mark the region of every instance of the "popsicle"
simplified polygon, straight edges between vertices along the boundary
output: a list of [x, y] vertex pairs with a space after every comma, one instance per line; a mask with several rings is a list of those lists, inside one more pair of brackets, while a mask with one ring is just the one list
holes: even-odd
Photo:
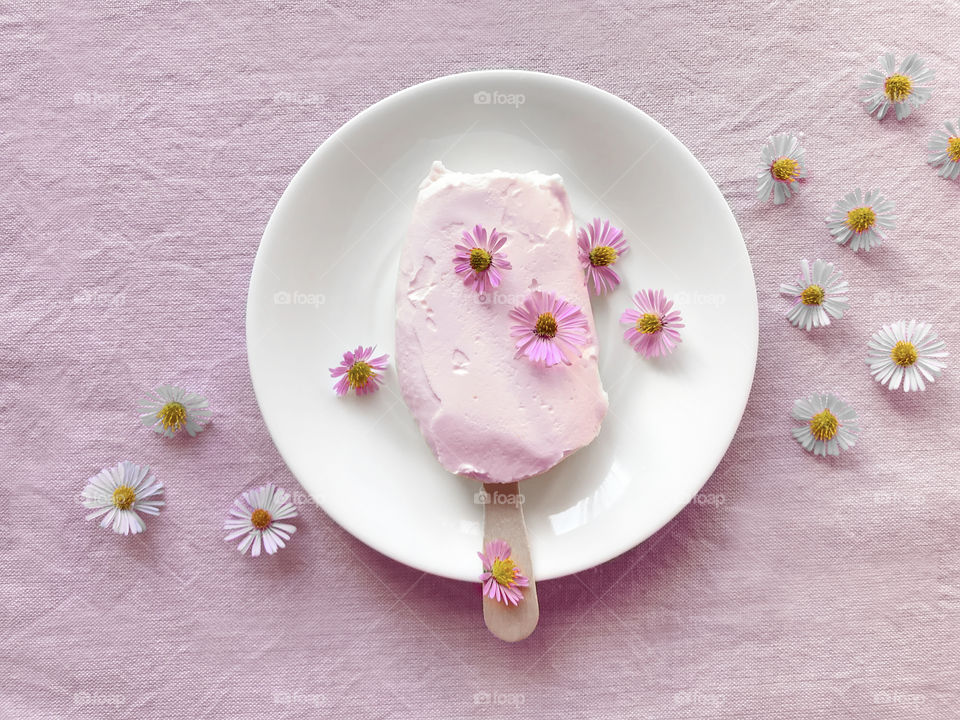
[[[396, 298], [396, 335], [397, 369], [402, 394], [426, 441], [442, 466], [452, 473], [482, 481], [490, 494], [517, 495], [517, 482], [545, 472], [596, 438], [609, 404], [598, 373], [596, 336], [584, 272], [578, 261], [575, 221], [562, 179], [557, 175], [495, 171], [477, 174], [452, 172], [436, 161], [421, 185], [401, 256]], [[536, 298], [561, 300], [581, 313], [572, 346], [563, 346], [563, 358], [550, 364], [518, 347], [518, 310]], [[481, 281], [455, 256], [482, 234], [487, 241], [500, 243], [496, 255], [505, 261], [495, 274], [499, 285]], [[485, 527], [523, 528], [521, 503], [504, 501], [485, 505]], [[528, 553], [524, 536], [510, 540], [518, 554]], [[525, 599], [535, 598], [535, 589], [527, 589]]]

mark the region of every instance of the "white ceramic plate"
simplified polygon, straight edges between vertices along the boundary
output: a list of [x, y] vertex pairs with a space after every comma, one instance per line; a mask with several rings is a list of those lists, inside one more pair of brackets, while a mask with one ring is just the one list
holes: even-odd
[[[600, 371], [611, 405], [598, 439], [548, 473], [521, 483], [536, 578], [549, 579], [592, 567], [630, 549], [662, 527], [696, 495], [723, 456], [739, 424], [753, 379], [758, 341], [758, 310], [751, 266], [737, 224], [714, 182], [678, 140], [636, 107], [593, 87], [561, 77], [518, 71], [486, 71], [445, 77], [402, 91], [364, 111], [333, 134], [304, 164], [281, 198], [265, 230], [252, 273], [247, 310], [247, 345], [253, 385], [267, 426], [283, 458], [308, 493], [338, 523], [363, 542], [402, 563], [445, 577], [474, 581], [480, 571], [476, 552], [481, 545], [482, 506], [474, 501], [478, 483], [446, 473], [433, 458], [400, 396], [395, 373], [390, 369], [384, 390], [368, 397], [335, 397], [328, 371], [347, 349], [370, 343], [393, 356], [395, 283], [399, 252], [419, 184], [435, 159], [458, 171], [541, 171], [563, 175], [579, 223], [598, 215], [623, 228], [632, 249], [617, 266], [625, 281], [614, 294], [593, 302], [600, 344]], [[654, 361], [639, 358], [622, 339], [618, 318], [634, 292], [645, 287], [662, 288], [677, 302], [686, 323], [681, 347], [671, 357]]]

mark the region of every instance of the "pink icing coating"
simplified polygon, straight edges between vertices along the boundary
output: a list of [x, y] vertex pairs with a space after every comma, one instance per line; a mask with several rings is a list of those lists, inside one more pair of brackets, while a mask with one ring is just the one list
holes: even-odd
[[[401, 257], [397, 288], [396, 361], [402, 394], [430, 447], [446, 470], [486, 482], [512, 482], [543, 473], [596, 437], [609, 404], [598, 373], [596, 335], [584, 273], [578, 261], [575, 222], [561, 177], [534, 172], [519, 174], [496, 171], [480, 174], [450, 172], [437, 161], [422, 184]], [[533, 290], [553, 291], [582, 308], [588, 319], [590, 340], [572, 366], [538, 367], [524, 357], [516, 357], [515, 340], [510, 338], [510, 310]], [[454, 271], [455, 244], [477, 224], [506, 233], [508, 239], [502, 250], [512, 265], [498, 288], [482, 299]]]

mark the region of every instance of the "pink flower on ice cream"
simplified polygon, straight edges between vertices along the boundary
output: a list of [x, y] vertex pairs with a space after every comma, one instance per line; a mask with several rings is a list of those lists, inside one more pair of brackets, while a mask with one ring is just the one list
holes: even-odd
[[468, 230], [463, 232], [463, 242], [455, 245], [458, 252], [454, 258], [456, 273], [464, 277], [464, 284], [475, 289], [479, 295], [499, 286], [502, 279], [501, 271], [506, 270], [512, 267], [501, 250], [507, 239], [506, 235], [494, 229], [488, 234], [485, 228], [478, 223], [471, 234]]
[[524, 598], [520, 588], [529, 586], [529, 579], [523, 575], [512, 558], [510, 546], [504, 540], [494, 540], [487, 543], [484, 552], [478, 552], [483, 568], [483, 572], [480, 577], [483, 595], [506, 605], [517, 606]]
[[572, 364], [571, 356], [580, 356], [581, 347], [588, 342], [588, 322], [580, 307], [568, 302], [553, 292], [547, 293], [535, 291], [527, 295], [523, 303], [510, 311], [510, 318], [518, 323], [511, 327], [511, 337], [516, 338], [517, 358], [524, 354], [533, 362], [549, 367], [561, 362], [568, 365]]

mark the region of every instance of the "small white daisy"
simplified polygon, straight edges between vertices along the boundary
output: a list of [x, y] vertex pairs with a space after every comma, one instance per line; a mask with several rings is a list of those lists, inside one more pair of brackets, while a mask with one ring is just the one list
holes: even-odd
[[849, 449], [855, 445], [860, 429], [857, 423], [857, 415], [851, 406], [831, 393], [814, 393], [808, 396], [795, 401], [791, 415], [795, 420], [803, 421], [805, 425], [792, 429], [792, 435], [805, 450], [819, 456], [839, 455], [840, 451]]
[[163, 492], [163, 484], [152, 477], [148, 466], [138, 466], [129, 461], [122, 461], [115, 467], [103, 469], [95, 476], [89, 479], [82, 493], [84, 507], [95, 510], [86, 516], [87, 521], [104, 515], [99, 526], [106, 528], [111, 526], [115, 533], [126, 535], [139, 533], [145, 530], [145, 524], [138, 513], [156, 516], [159, 512], [159, 508], [165, 504], [159, 497]]
[[932, 383], [947, 365], [943, 358], [948, 357], [945, 340], [938, 339], [930, 324], [912, 320], [908, 323], [902, 320], [889, 325], [885, 325], [872, 336], [868, 344], [869, 352], [866, 361], [875, 380], [887, 386], [891, 390], [897, 390], [902, 385], [904, 393], [914, 390], [925, 390], [925, 379]]
[[293, 525], [279, 521], [297, 517], [297, 512], [288, 493], [269, 482], [267, 485], [245, 492], [237, 498], [223, 528], [231, 531], [224, 539], [230, 541], [245, 536], [238, 546], [239, 552], [245, 553], [252, 548], [251, 555], [255, 557], [260, 555], [262, 549], [272, 555], [285, 546], [285, 540], [289, 540], [296, 529]]
[[852, 250], [858, 251], [862, 248], [867, 251], [881, 244], [886, 239], [888, 231], [896, 228], [895, 204], [885, 199], [877, 189], [864, 194], [859, 188], [837, 201], [826, 221], [829, 230], [838, 244], [843, 245], [849, 243]]
[[806, 167], [804, 161], [805, 150], [800, 144], [799, 136], [787, 133], [781, 133], [769, 138], [761, 150], [761, 162], [757, 174], [757, 194], [760, 201], [769, 199], [772, 191], [774, 204], [783, 204], [798, 187], [796, 183], [806, 177]]
[[927, 84], [933, 80], [935, 71], [926, 67], [924, 61], [917, 54], [908, 55], [897, 68], [895, 57], [892, 53], [886, 53], [879, 58], [880, 69], [874, 69], [862, 77], [859, 89], [869, 91], [863, 100], [869, 114], [877, 113], [878, 120], [882, 120], [892, 106], [894, 108], [897, 120], [902, 120], [909, 116], [913, 110], [923, 104], [931, 97], [932, 93]]
[[952, 180], [960, 178], [960, 130], [960, 119], [956, 124], [949, 122], [944, 123], [945, 130], [939, 130], [931, 137], [928, 143], [929, 154], [927, 162], [935, 167], [939, 167], [938, 174], [942, 177]]
[[839, 319], [849, 307], [849, 301], [845, 295], [848, 290], [848, 282], [842, 279], [843, 273], [835, 268], [833, 264], [819, 259], [813, 262], [812, 269], [808, 260], [802, 259], [800, 277], [794, 282], [781, 284], [780, 293], [793, 298], [793, 304], [785, 315], [793, 326], [808, 330], [831, 324], [831, 317]]
[[204, 397], [175, 386], [165, 385], [155, 389], [150, 397], [140, 402], [140, 415], [142, 423], [164, 437], [173, 437], [176, 432], [183, 429], [192, 437], [201, 432], [211, 416], [207, 401]]

